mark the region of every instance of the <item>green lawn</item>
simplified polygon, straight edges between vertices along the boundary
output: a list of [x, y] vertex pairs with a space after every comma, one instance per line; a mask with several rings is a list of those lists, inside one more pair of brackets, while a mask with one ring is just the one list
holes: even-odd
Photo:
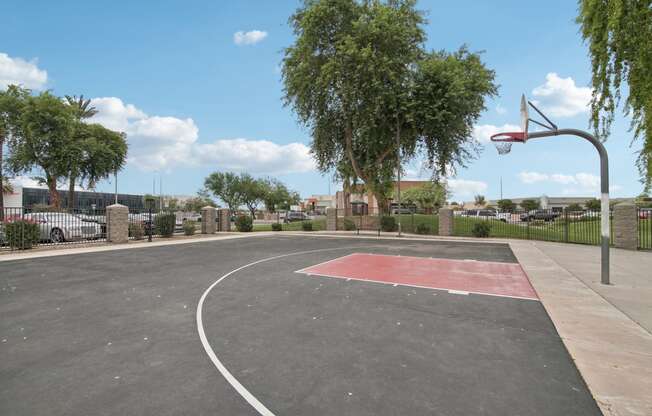
[[[285, 223], [281, 223], [283, 228], [281, 229], [284, 231], [303, 231], [302, 226], [302, 222], [296, 221], [297, 222]], [[321, 231], [326, 229], [326, 219], [324, 218], [304, 222], [311, 222], [313, 227], [313, 231]], [[254, 224], [253, 231], [272, 231], [272, 224]]]

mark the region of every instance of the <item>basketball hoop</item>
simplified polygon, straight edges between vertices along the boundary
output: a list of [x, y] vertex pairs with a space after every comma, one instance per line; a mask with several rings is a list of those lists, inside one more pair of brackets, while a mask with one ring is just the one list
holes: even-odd
[[492, 135], [490, 138], [497, 150], [500, 155], [504, 155], [510, 153], [512, 145], [515, 142], [524, 143], [526, 134], [523, 132], [505, 132]]

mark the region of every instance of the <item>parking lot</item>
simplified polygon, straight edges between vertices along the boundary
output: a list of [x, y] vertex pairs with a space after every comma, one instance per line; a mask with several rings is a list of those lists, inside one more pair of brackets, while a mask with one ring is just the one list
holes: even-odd
[[430, 241], [324, 238], [304, 236], [269, 236], [1, 262], [0, 336], [3, 359], [0, 365], [0, 413], [4, 415], [173, 414], [379, 415], [418, 414], [463, 415], [596, 415], [601, 414], [530, 284], [507, 244]]

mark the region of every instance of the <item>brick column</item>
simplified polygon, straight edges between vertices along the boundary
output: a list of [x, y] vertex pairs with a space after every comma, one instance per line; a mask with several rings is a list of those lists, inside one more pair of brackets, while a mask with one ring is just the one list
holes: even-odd
[[440, 208], [439, 211], [439, 236], [452, 236], [453, 234], [454, 213], [452, 209], [446, 208]]
[[326, 210], [327, 222], [327, 226], [326, 230], [329, 231], [337, 231], [337, 209], [335, 208], [327, 208]]
[[129, 231], [128, 226], [129, 226], [128, 213], [128, 207], [120, 204], [114, 204], [106, 207], [106, 224], [107, 228], [106, 231], [107, 235], [106, 238], [108, 242], [115, 243], [124, 243], [128, 242]]
[[628, 203], [621, 203], [614, 206], [613, 211], [613, 230], [614, 246], [620, 248], [632, 250], [636, 250], [638, 247], [638, 227], [637, 208], [634, 204]]
[[216, 232], [216, 225], [217, 225], [216, 221], [217, 211], [215, 207], [207, 206], [201, 209], [201, 234], [212, 234]]
[[227, 208], [223, 208], [219, 210], [219, 217], [220, 221], [219, 226], [219, 231], [228, 232], [230, 231], [231, 222], [230, 215], [230, 210]]

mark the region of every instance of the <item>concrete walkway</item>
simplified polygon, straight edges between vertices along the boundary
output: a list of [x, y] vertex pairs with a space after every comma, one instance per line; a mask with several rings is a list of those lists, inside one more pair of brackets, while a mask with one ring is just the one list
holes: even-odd
[[511, 241], [510, 246], [524, 269], [591, 392], [605, 415], [631, 416], [652, 415], [652, 335], [649, 331], [649, 325], [652, 321], [650, 311], [652, 300], [649, 295], [652, 285], [651, 279], [652, 253], [612, 250], [612, 285], [604, 286], [599, 283], [599, 248], [528, 241]]

